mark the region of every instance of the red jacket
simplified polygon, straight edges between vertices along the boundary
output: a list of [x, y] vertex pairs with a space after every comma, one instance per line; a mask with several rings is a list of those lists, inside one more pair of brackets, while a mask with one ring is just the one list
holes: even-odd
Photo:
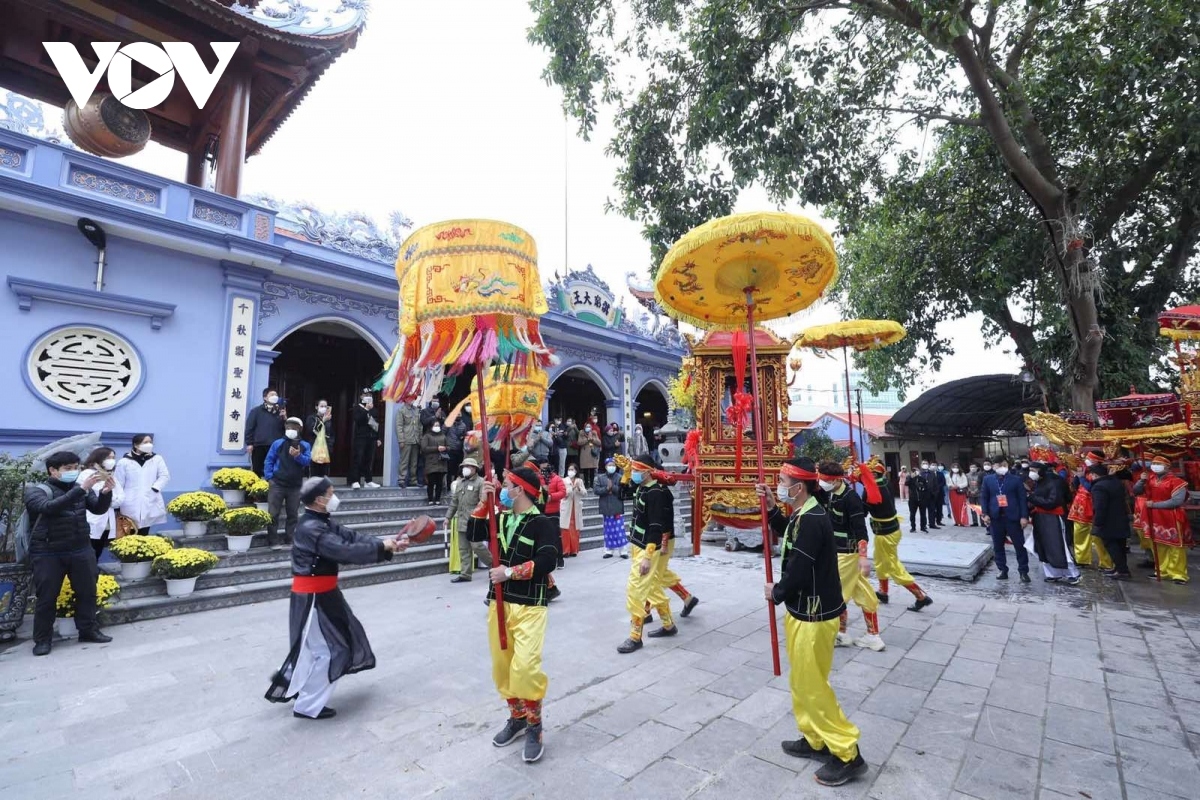
[[560, 476], [553, 473], [549, 480], [547, 488], [548, 499], [545, 505], [544, 513], [548, 516], [559, 514], [561, 501], [566, 497], [566, 488], [565, 483]]

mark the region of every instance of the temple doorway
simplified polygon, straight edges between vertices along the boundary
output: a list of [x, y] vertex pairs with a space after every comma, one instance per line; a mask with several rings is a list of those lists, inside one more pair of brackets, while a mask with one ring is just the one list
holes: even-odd
[[598, 380], [584, 368], [574, 367], [562, 373], [550, 385], [551, 394], [548, 403], [550, 418], [573, 419], [581, 427], [591, 416], [595, 415], [601, 427], [607, 424], [605, 403], [607, 396]]
[[[345, 477], [350, 467], [353, 432], [353, 409], [358, 403], [363, 389], [371, 386], [382, 372], [383, 359], [374, 347], [355, 329], [345, 324], [331, 320], [311, 323], [287, 335], [273, 347], [279, 354], [270, 369], [269, 385], [276, 388], [281, 398], [286, 401], [288, 414], [306, 420], [314, 412], [319, 400], [327, 400], [332, 410], [333, 445], [331, 449], [330, 476]], [[380, 424], [381, 439], [390, 435], [386, 430], [384, 410], [376, 395], [376, 418]], [[378, 482], [383, 473], [383, 447], [377, 449], [373, 474]]]
[[648, 443], [654, 444], [653, 430], [666, 424], [668, 417], [668, 404], [665, 391], [656, 381], [650, 381], [639, 391], [635, 399], [634, 423], [642, 426]]

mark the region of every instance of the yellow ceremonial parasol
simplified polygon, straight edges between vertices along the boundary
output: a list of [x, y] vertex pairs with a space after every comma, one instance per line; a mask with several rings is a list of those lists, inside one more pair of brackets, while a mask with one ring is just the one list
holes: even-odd
[[849, 429], [850, 455], [852, 459], [856, 459], [848, 351], [853, 349], [859, 352], [881, 348], [902, 340], [906, 335], [906, 331], [899, 323], [889, 320], [848, 320], [839, 322], [809, 327], [793, 342], [794, 346], [822, 350], [842, 349], [845, 370], [845, 385], [847, 405], [847, 422]]
[[[837, 274], [837, 260], [832, 239], [821, 226], [802, 216], [773, 212], [758, 212], [732, 215], [710, 221], [686, 233], [669, 249], [658, 270], [655, 285], [655, 299], [669, 315], [703, 328], [748, 328], [748, 333], [758, 484], [765, 483], [762, 409], [759, 399], [755, 321], [785, 317], [818, 301]], [[766, 499], [759, 499], [767, 583], [773, 582]], [[773, 604], [768, 603], [774, 675], [780, 675], [777, 625]]]
[[[437, 223], [417, 229], [402, 243], [395, 268], [400, 294], [400, 339], [378, 384], [386, 400], [401, 401], [418, 397], [432, 385], [440, 385], [443, 375], [459, 375], [467, 365], [475, 366], [484, 473], [490, 483], [492, 476], [488, 439], [487, 366], [493, 366], [492, 380], [514, 373], [525, 375], [550, 366], [553, 357], [540, 336], [539, 319], [548, 309], [537, 267], [537, 248], [532, 236], [517, 226], [495, 220], [463, 219]], [[501, 583], [495, 587], [500, 647], [507, 648]], [[494, 565], [499, 563], [496, 519], [489, 503], [490, 546]]]

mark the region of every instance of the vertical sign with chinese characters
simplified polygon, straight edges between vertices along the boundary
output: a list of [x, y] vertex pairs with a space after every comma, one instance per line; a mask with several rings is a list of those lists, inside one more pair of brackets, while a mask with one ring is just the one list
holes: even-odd
[[221, 404], [223, 410], [219, 449], [223, 451], [241, 451], [246, 446], [242, 439], [250, 393], [251, 367], [254, 353], [253, 336], [257, 300], [250, 297], [235, 295], [231, 299], [229, 342], [224, 368], [224, 397]]
[[631, 376], [628, 372], [623, 374], [623, 405], [625, 420], [625, 430], [632, 434], [633, 418], [634, 410], [631, 389]]

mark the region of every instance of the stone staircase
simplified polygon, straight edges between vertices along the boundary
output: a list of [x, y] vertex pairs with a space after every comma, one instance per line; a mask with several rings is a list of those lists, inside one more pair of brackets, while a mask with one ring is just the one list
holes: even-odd
[[[217, 567], [198, 577], [194, 593], [185, 597], [168, 597], [163, 579], [153, 576], [135, 583], [118, 576], [122, 588], [118, 602], [100, 613], [103, 624], [115, 624], [265, 601], [289, 596], [291, 584], [291, 561], [289, 548], [273, 549], [266, 545], [266, 534], [256, 534], [248, 553], [229, 553], [224, 534], [183, 539], [181, 531], [167, 531], [179, 546], [210, 550], [221, 560]], [[439, 521], [445, 517], [446, 506], [428, 506], [423, 490], [385, 488], [339, 492], [342, 502], [333, 518], [360, 533], [371, 533], [381, 537], [395, 534], [410, 520], [424, 513]], [[388, 563], [366, 566], [342, 566], [339, 581], [342, 589], [438, 574], [449, 576], [448, 542], [440, 528], [428, 542], [398, 554]], [[584, 499], [584, 524], [580, 544], [581, 551], [603, 547], [602, 519], [597, 510], [597, 498], [589, 496]], [[685, 493], [676, 503], [682, 505], [683, 519], [690, 523], [690, 501]], [[626, 521], [632, 512], [627, 502]]]

